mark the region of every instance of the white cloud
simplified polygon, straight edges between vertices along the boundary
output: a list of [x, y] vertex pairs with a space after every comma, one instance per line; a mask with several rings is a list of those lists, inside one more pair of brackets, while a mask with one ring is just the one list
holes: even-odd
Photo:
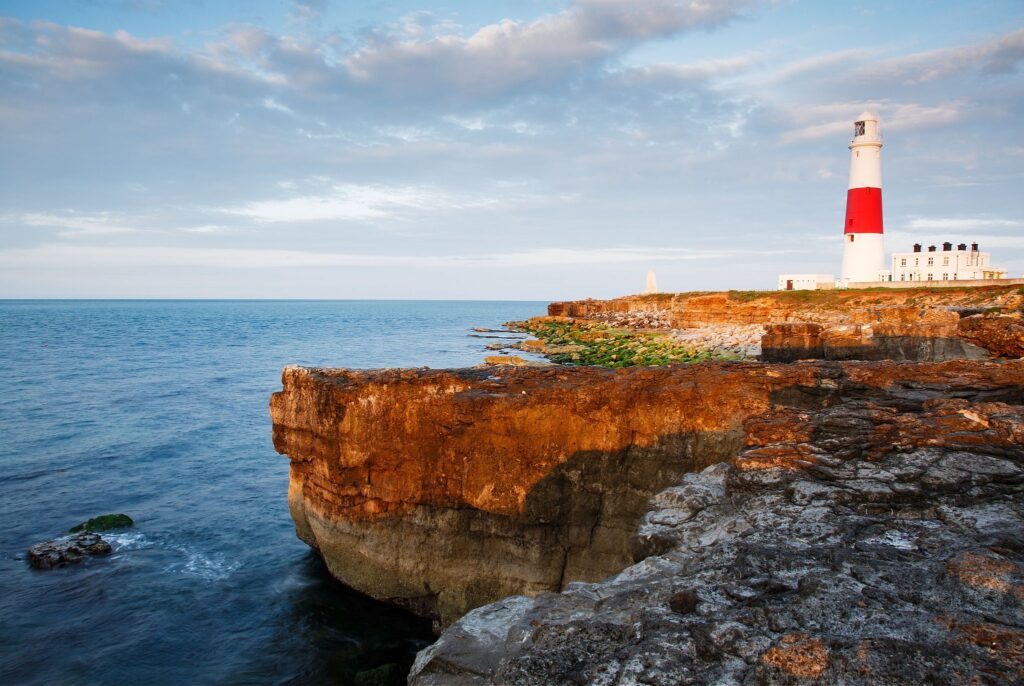
[[914, 217], [906, 224], [905, 229], [913, 231], [946, 231], [963, 232], [979, 230], [1010, 229], [1024, 228], [1024, 221], [999, 218], [975, 217], [963, 217], [959, 218], [947, 217]]
[[267, 110], [280, 112], [291, 116], [295, 116], [295, 112], [287, 106], [270, 97], [263, 98], [262, 105]]
[[629, 68], [612, 74], [611, 77], [614, 83], [627, 86], [645, 84], [668, 85], [684, 85], [705, 82], [713, 78], [733, 75], [749, 70], [764, 58], [759, 54], [746, 54], [733, 57], [697, 61], [692, 63], [658, 63]]
[[107, 268], [123, 266], [140, 267], [199, 267], [219, 269], [269, 269], [406, 266], [427, 267], [500, 267], [553, 266], [672, 262], [715, 259], [744, 255], [785, 254], [799, 251], [779, 251], [712, 249], [610, 247], [587, 249], [541, 248], [514, 252], [458, 255], [397, 255], [317, 252], [274, 249], [84, 246], [65, 244], [45, 244], [31, 248], [10, 248], [0, 251], [0, 267], [7, 269], [58, 269]]
[[68, 210], [60, 213], [28, 213], [20, 215], [4, 217], [8, 221], [16, 221], [21, 224], [34, 227], [42, 227], [58, 229], [58, 235], [66, 237], [81, 237], [120, 234], [138, 233], [144, 230], [132, 225], [125, 223], [126, 218], [116, 213], [81, 213]]
[[794, 80], [822, 72], [826, 72], [828, 76], [833, 76], [838, 69], [843, 70], [847, 69], [851, 63], [858, 63], [877, 53], [872, 50], [859, 47], [852, 49], [847, 49], [825, 53], [789, 62], [765, 74], [758, 74], [755, 85], [760, 86]]
[[780, 118], [797, 123], [797, 127], [783, 133], [780, 138], [780, 143], [787, 144], [825, 138], [840, 138], [845, 134], [852, 136], [852, 122], [865, 108], [874, 111], [880, 120], [880, 128], [884, 137], [886, 131], [901, 131], [916, 130], [953, 124], [964, 119], [970, 111], [967, 103], [960, 101], [929, 105], [917, 103], [894, 103], [882, 102], [836, 103], [808, 106], [795, 106], [783, 110]]
[[435, 35], [423, 38], [419, 35], [380, 36], [349, 55], [344, 61], [349, 76], [357, 82], [407, 92], [454, 90], [458, 93], [489, 94], [528, 83], [545, 83], [604, 59], [642, 41], [723, 23], [735, 17], [753, 3], [746, 0], [721, 0], [717, 2], [703, 2], [695, 0], [578, 0], [566, 10], [528, 22], [520, 22], [507, 19], [485, 26], [468, 37], [453, 34]]
[[905, 85], [916, 85], [972, 70], [979, 70], [983, 73], [994, 74], [1009, 73], [1015, 71], [1024, 59], [1024, 27], [989, 40], [971, 45], [939, 49], [881, 60], [852, 71], [849, 76], [855, 80], [881, 80], [901, 82]]
[[397, 216], [412, 211], [437, 210], [454, 210], [492, 206], [497, 202], [493, 199], [454, 195], [438, 188], [426, 186], [396, 186], [343, 184], [335, 184], [326, 192], [281, 199], [254, 201], [243, 205], [215, 210], [222, 213], [244, 217], [260, 222], [353, 221], [378, 219]]
[[83, 212], [72, 210], [65, 210], [60, 212], [11, 214], [0, 216], [0, 221], [23, 226], [56, 229], [59, 237], [80, 239], [131, 234], [156, 234], [178, 232], [197, 234], [220, 234], [236, 232], [236, 228], [218, 224], [187, 225], [170, 228], [161, 226], [152, 217], [132, 216], [116, 212]]

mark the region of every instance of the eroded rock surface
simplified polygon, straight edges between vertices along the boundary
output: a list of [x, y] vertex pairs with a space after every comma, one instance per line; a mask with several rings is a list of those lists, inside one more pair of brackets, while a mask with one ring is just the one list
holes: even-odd
[[29, 548], [27, 552], [27, 558], [31, 566], [38, 569], [50, 569], [80, 563], [89, 555], [106, 555], [112, 552], [112, 546], [98, 534], [90, 532], [83, 532], [37, 544]]
[[409, 683], [419, 686], [473, 684], [914, 684], [1007, 684], [1024, 682], [1024, 393], [1020, 363], [873, 364], [818, 365], [817, 385], [802, 384], [775, 395], [771, 408], [751, 412], [743, 421], [743, 446], [731, 460], [682, 477], [679, 484], [656, 494], [632, 543], [637, 563], [601, 583], [572, 583], [563, 593], [505, 599], [469, 613], [419, 656]]
[[1020, 317], [1002, 316], [989, 316], [975, 315], [961, 319], [959, 323], [959, 335], [964, 339], [986, 349], [996, 356], [1011, 358], [1024, 358], [1024, 324]]

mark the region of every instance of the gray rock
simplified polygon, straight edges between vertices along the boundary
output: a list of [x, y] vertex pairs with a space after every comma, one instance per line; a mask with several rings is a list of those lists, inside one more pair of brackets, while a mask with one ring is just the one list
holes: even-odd
[[1024, 427], [1024, 409], [996, 404], [964, 406], [958, 416], [985, 412], [995, 428], [980, 433], [940, 433], [950, 416], [949, 410], [922, 408], [896, 399], [887, 405], [851, 401], [805, 415], [817, 428], [787, 442], [748, 447], [736, 460], [711, 467], [654, 496], [632, 544], [637, 563], [600, 583], [573, 584], [560, 594], [513, 598], [474, 611], [448, 629], [434, 646], [421, 653], [410, 679], [411, 685], [457, 684], [550, 685], [575, 684], [675, 686], [679, 684], [1024, 684], [1024, 447], [1017, 438]]
[[49, 569], [79, 563], [88, 555], [108, 555], [112, 550], [111, 546], [98, 534], [89, 532], [83, 532], [35, 545], [28, 549], [27, 556], [30, 566], [39, 569]]

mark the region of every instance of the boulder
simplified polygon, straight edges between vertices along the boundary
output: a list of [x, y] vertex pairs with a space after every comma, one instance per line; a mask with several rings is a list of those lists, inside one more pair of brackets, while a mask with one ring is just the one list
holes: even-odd
[[51, 569], [81, 562], [88, 555], [108, 555], [112, 550], [111, 546], [98, 534], [89, 532], [81, 532], [76, 534], [37, 544], [27, 550], [29, 564], [36, 569]]
[[1019, 317], [1009, 316], [995, 316], [975, 315], [961, 319], [958, 326], [960, 336], [999, 357], [1016, 358], [1024, 357], [1024, 324]]

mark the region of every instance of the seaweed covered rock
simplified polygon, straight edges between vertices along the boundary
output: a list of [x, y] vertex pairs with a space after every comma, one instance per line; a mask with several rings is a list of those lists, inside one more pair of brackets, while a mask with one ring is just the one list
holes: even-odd
[[120, 513], [103, 515], [92, 518], [73, 527], [68, 532], [73, 533], [84, 531], [91, 532], [99, 532], [131, 527], [134, 525], [134, 521], [127, 515]]

